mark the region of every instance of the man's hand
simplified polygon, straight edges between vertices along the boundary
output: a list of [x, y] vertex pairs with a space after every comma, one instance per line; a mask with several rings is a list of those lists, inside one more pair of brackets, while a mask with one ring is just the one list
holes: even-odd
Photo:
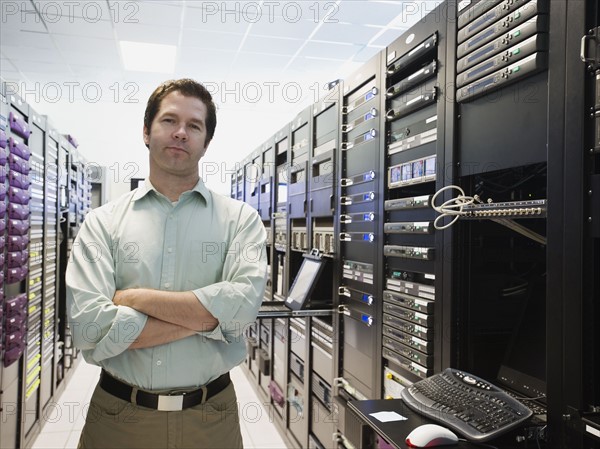
[[117, 290], [114, 295], [113, 298], [113, 303], [118, 306], [123, 305], [128, 305], [126, 296], [127, 297], [129, 290]]

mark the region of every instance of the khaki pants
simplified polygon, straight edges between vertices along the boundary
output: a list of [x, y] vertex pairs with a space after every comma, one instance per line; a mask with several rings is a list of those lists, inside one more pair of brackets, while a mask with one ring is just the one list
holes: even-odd
[[236, 395], [232, 383], [225, 389], [202, 404], [181, 411], [171, 412], [159, 411], [135, 405], [115, 397], [105, 391], [98, 385], [93, 394], [83, 430], [79, 442], [79, 448], [180, 448], [235, 449], [243, 447], [240, 429]]

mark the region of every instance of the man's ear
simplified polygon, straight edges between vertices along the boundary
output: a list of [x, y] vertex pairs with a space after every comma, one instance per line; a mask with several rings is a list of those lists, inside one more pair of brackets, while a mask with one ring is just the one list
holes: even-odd
[[150, 141], [149, 132], [146, 126], [144, 124], [143, 129], [143, 139], [146, 146], [149, 145], [149, 139]]

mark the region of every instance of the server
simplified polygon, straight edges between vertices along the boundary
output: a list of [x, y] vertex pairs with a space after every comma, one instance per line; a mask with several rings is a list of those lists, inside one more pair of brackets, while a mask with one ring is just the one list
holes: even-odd
[[[321, 101], [314, 104], [308, 162], [306, 166], [301, 135], [306, 124], [304, 110], [274, 137], [274, 174], [260, 179], [258, 185], [274, 184], [271, 204], [260, 196], [259, 211], [270, 207], [274, 215], [263, 218], [273, 231], [272, 275], [274, 298], [283, 298], [299, 267], [294, 255], [306, 250], [305, 232], [311, 245], [332, 258], [335, 314], [332, 320], [275, 320], [270, 398], [278, 404], [289, 403], [280, 430], [292, 443], [314, 447], [381, 447], [387, 444], [349, 401], [401, 397], [406, 388], [452, 367], [480, 377], [521, 398], [535, 417], [496, 438], [497, 446], [598, 447], [598, 378], [598, 254], [598, 93], [598, 6], [593, 2], [570, 3], [547, 0], [494, 0], [490, 1], [446, 1], [336, 87], [334, 107], [327, 109]], [[291, 412], [307, 409], [315, 422], [290, 425]], [[339, 145], [326, 132], [334, 121]], [[332, 183], [322, 183], [329, 173], [328, 162], [334, 167]], [[293, 164], [285, 184], [282, 164]], [[308, 186], [299, 176], [308, 170]]]
[[48, 408], [65, 387], [77, 354], [72, 347], [66, 321], [64, 286], [64, 271], [68, 257], [68, 236], [72, 239], [91, 205], [91, 186], [86, 173], [86, 161], [77, 154], [75, 140], [58, 134], [47, 117], [40, 115], [14, 92], [5, 97], [3, 83], [0, 98], [0, 261], [2, 266], [0, 298], [2, 302], [0, 309], [0, 391], [2, 406], [2, 430], [0, 434], [0, 446], [8, 448], [29, 446], [39, 433]]

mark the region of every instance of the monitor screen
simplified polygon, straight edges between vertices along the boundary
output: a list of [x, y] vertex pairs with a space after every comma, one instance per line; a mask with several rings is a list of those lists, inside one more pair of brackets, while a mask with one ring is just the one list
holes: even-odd
[[545, 395], [546, 373], [545, 369], [546, 363], [546, 329], [545, 322], [546, 318], [545, 297], [545, 278], [541, 277], [531, 282], [528, 294], [520, 310], [516, 310], [515, 317], [517, 321], [511, 340], [498, 374], [498, 380], [504, 385], [528, 397], [536, 397]]
[[290, 289], [286, 301], [286, 305], [291, 308], [297, 310], [303, 306], [310, 295], [314, 284], [320, 271], [323, 262], [306, 258], [303, 262], [291, 288]]

